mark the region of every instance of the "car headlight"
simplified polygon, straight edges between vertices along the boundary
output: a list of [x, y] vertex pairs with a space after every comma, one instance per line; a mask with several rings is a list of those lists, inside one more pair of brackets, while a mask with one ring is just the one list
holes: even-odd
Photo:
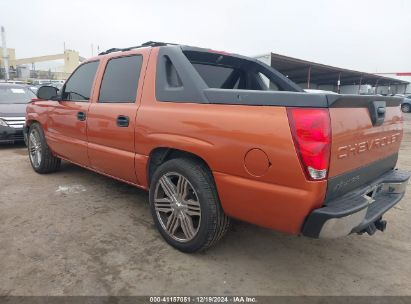
[[8, 125], [4, 120], [0, 119], [0, 126], [8, 126]]

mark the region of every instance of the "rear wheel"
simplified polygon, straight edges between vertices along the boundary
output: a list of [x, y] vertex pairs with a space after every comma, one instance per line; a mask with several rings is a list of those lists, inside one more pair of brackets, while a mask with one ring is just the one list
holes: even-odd
[[152, 179], [150, 190], [150, 207], [156, 225], [164, 239], [172, 246], [181, 251], [186, 252], [195, 252], [203, 250], [215, 244], [225, 233], [229, 226], [229, 219], [224, 213], [220, 204], [214, 182], [211, 174], [206, 166], [194, 159], [173, 159], [162, 164], [155, 172]]
[[35, 171], [42, 174], [46, 173], [50, 173], [58, 170], [60, 166], [61, 159], [54, 156], [48, 146], [45, 139], [44, 133], [41, 127], [38, 123], [35, 123], [30, 126], [28, 137], [28, 146], [29, 158], [32, 166]]
[[411, 105], [409, 104], [402, 104], [401, 108], [404, 113], [408, 113], [411, 112]]

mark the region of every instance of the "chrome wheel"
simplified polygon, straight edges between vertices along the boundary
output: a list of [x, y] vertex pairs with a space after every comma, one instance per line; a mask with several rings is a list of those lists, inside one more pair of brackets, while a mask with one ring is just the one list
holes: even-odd
[[199, 199], [197, 194], [190, 182], [181, 174], [173, 172], [170, 172], [163, 175], [158, 181], [155, 188], [154, 199], [154, 206], [157, 217], [164, 231], [172, 238], [180, 242], [187, 242], [193, 239], [197, 234], [199, 230], [201, 219], [201, 211]]
[[41, 143], [40, 136], [39, 132], [35, 129], [34, 129], [30, 132], [29, 139], [29, 147], [28, 145], [30, 159], [34, 167], [37, 168], [40, 166], [41, 161], [42, 157], [41, 148]]
[[410, 112], [411, 110], [411, 105], [407, 104], [403, 104], [402, 107], [402, 111], [406, 113]]

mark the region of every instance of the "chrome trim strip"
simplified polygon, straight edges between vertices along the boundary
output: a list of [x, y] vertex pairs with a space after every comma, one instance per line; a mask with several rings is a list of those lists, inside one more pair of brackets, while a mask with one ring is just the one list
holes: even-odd
[[403, 193], [407, 190], [406, 189], [408, 182], [404, 182], [400, 183], [386, 183], [382, 184], [382, 186], [381, 191], [384, 192], [394, 194], [398, 194]]
[[25, 121], [25, 117], [23, 116], [19, 117], [0, 117], [0, 119], [5, 120], [20, 120]]
[[319, 234], [319, 238], [336, 238], [346, 236], [350, 234], [353, 228], [354, 228], [361, 224], [365, 217], [368, 209], [369, 208], [365, 208], [353, 214], [340, 218], [332, 218], [326, 221], [321, 229]]

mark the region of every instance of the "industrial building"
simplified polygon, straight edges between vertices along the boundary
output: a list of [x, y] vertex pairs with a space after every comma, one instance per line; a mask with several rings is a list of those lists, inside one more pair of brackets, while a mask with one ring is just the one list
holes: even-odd
[[[6, 34], [3, 25], [1, 28], [1, 43], [2, 41], [1, 50], [2, 55], [0, 58], [0, 79], [9, 79], [26, 81], [30, 79], [46, 78], [51, 79], [67, 79], [79, 64], [81, 62], [85, 60], [85, 58], [81, 57], [77, 51], [65, 49], [62, 53], [58, 54], [47, 55], [25, 58], [16, 59], [16, 52], [14, 48], [7, 48], [6, 41]], [[48, 71], [36, 70], [36, 63], [53, 61], [60, 60], [64, 62], [63, 65], [53, 72], [49, 69]]]
[[[82, 58], [77, 51], [71, 50], [66, 50], [59, 54], [45, 55], [27, 58], [16, 58], [16, 51], [12, 48], [7, 48], [8, 57], [8, 61], [11, 78], [15, 78], [21, 80], [26, 80], [30, 78], [42, 78], [63, 79], [67, 79], [68, 77], [74, 70], [85, 58]], [[55, 60], [62, 60], [63, 64], [58, 71], [46, 71], [36, 70], [36, 63], [52, 61]], [[0, 57], [0, 66], [4, 68], [4, 63]]]
[[410, 82], [397, 76], [404, 74], [409, 74], [411, 77], [411, 73], [399, 73], [400, 75], [395, 75], [391, 73], [389, 75], [381, 74], [375, 74], [346, 69], [322, 64], [304, 60], [273, 53], [270, 53], [254, 57], [276, 69], [304, 89], [314, 89], [332, 91], [344, 94], [381, 94], [385, 95], [411, 93], [411, 89]]

